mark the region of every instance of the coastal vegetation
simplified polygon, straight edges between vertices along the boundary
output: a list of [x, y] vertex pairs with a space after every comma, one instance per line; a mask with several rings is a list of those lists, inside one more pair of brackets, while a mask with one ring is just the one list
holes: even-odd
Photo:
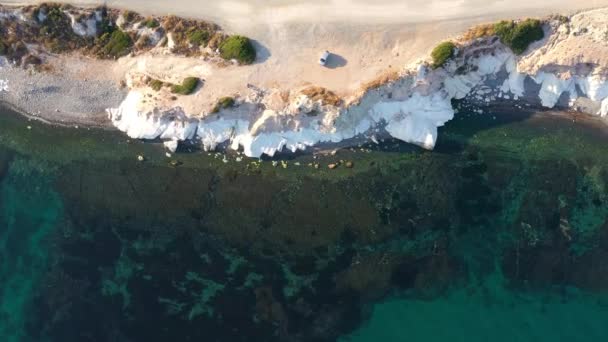
[[227, 38], [220, 44], [219, 48], [221, 57], [227, 60], [236, 59], [239, 63], [244, 64], [250, 64], [254, 62], [256, 57], [256, 51], [254, 47], [249, 38], [242, 36], [238, 35], [234, 35]]
[[302, 90], [302, 94], [306, 95], [308, 97], [313, 101], [320, 101], [323, 105], [327, 105], [338, 106], [342, 103], [342, 99], [333, 92], [325, 88], [316, 86], [311, 86]]
[[105, 33], [99, 38], [98, 42], [102, 47], [100, 56], [108, 58], [113, 58], [115, 59], [126, 55], [130, 52], [133, 42], [130, 36], [126, 33], [120, 29], [116, 29], [111, 33]]
[[462, 38], [465, 41], [469, 41], [481, 38], [493, 36], [495, 35], [495, 24], [482, 24], [473, 27], [466, 31]]
[[175, 94], [185, 95], [189, 95], [193, 93], [200, 82], [200, 79], [196, 77], [188, 77], [183, 80], [182, 84], [175, 84], [171, 86], [171, 92]]
[[187, 37], [190, 43], [194, 45], [195, 46], [206, 46], [209, 41], [210, 37], [210, 35], [209, 31], [200, 29], [197, 29], [190, 31], [187, 33]]
[[453, 56], [456, 49], [456, 45], [451, 42], [443, 42], [434, 48], [431, 53], [432, 61], [432, 68], [435, 69], [444, 66], [447, 61]]
[[155, 90], [156, 91], [160, 91], [164, 85], [164, 82], [161, 81], [157, 79], [152, 79], [149, 84], [151, 88]]
[[135, 12], [127, 10], [125, 10], [122, 14], [123, 19], [126, 24], [130, 24], [137, 21], [141, 19], [141, 17]]
[[168, 16], [163, 18], [161, 26], [166, 32], [170, 32], [174, 45], [172, 48], [172, 52], [184, 54], [188, 56], [199, 55], [201, 52], [201, 47], [208, 47], [212, 36], [217, 35], [223, 39], [224, 35], [220, 33], [220, 30], [218, 26], [204, 22], [185, 19], [174, 16]]
[[73, 49], [78, 43], [76, 41], [76, 36], [71, 27], [70, 20], [58, 4], [51, 4], [49, 5], [43, 4], [38, 11], [34, 11], [36, 20], [38, 20], [40, 12], [45, 13], [46, 17], [40, 24], [39, 34], [45, 47], [54, 53], [58, 53]]
[[[527, 19], [519, 22], [511, 21], [502, 21], [492, 24], [484, 24], [476, 26], [470, 29], [463, 35], [462, 39], [466, 41], [493, 36], [498, 36], [502, 43], [509, 47], [515, 54], [522, 54], [528, 47], [532, 43], [544, 38], [543, 22], [536, 19]], [[556, 19], [562, 22], [567, 22], [568, 17], [561, 16]]]
[[234, 106], [235, 105], [235, 101], [233, 97], [227, 96], [219, 99], [215, 106], [213, 108], [211, 112], [216, 113], [223, 109], [226, 109]]
[[155, 28], [160, 26], [160, 25], [156, 19], [152, 18], [147, 18], [143, 23], [144, 26], [148, 28]]
[[[188, 56], [213, 55], [227, 59], [236, 59], [242, 64], [249, 64], [255, 60], [255, 49], [247, 37], [239, 36], [229, 36], [223, 33], [217, 25], [201, 21], [181, 18], [176, 16], [144, 17], [135, 12], [108, 8], [101, 6], [94, 9], [87, 9], [56, 3], [45, 3], [38, 5], [27, 6], [23, 8], [23, 17], [9, 15], [1, 18], [0, 33], [0, 53], [20, 65], [23, 57], [28, 54], [38, 55], [41, 51], [31, 49], [32, 45], [42, 46], [45, 51], [53, 53], [64, 53], [76, 51], [89, 56], [105, 59], [116, 59], [132, 53], [138, 54], [149, 50], [157, 46], [167, 46], [167, 41], [172, 41], [171, 48], [172, 53]], [[146, 28], [152, 30], [153, 34], [148, 30], [140, 30]], [[205, 52], [202, 48], [210, 48]]]
[[494, 25], [495, 34], [499, 37], [502, 43], [508, 46], [517, 54], [522, 54], [528, 47], [532, 43], [544, 38], [544, 33], [541, 21], [536, 19], [527, 19], [521, 22], [507, 21], [502, 21]]

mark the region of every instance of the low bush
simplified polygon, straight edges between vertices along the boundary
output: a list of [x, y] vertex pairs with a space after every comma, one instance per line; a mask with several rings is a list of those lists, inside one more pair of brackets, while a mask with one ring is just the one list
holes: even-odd
[[431, 51], [431, 56], [433, 61], [432, 68], [436, 69], [445, 65], [445, 64], [454, 54], [456, 47], [454, 43], [450, 42], [443, 42], [434, 48], [432, 52]]
[[126, 25], [134, 23], [139, 21], [143, 19], [138, 13], [132, 11], [126, 10], [122, 13], [122, 16]]
[[213, 107], [212, 112], [212, 113], [216, 113], [223, 109], [229, 108], [234, 106], [235, 105], [235, 101], [233, 97], [223, 97], [218, 100], [217, 104]]
[[3, 43], [5, 42], [0, 41], [0, 56], [2, 56], [6, 55], [8, 51], [8, 47]]
[[516, 24], [514, 21], [502, 21], [494, 25], [494, 29], [496, 34], [500, 39], [502, 43], [510, 47], [514, 53], [519, 54], [523, 53], [531, 43], [540, 40], [544, 38], [544, 32], [542, 27], [542, 23], [540, 20], [532, 19], [527, 19]]
[[52, 53], [58, 53], [73, 49], [77, 44], [78, 38], [72, 29], [70, 19], [64, 12], [58, 4], [42, 4], [36, 12], [42, 11], [46, 14], [46, 18], [40, 25], [39, 36], [34, 39], [36, 39], [48, 48], [49, 46]]
[[221, 57], [227, 60], [236, 59], [239, 63], [244, 64], [250, 64], [254, 62], [256, 57], [256, 52], [254, 47], [249, 38], [243, 36], [235, 35], [227, 38], [223, 41], [219, 47]]
[[159, 22], [157, 21], [153, 18], [147, 18], [142, 24], [148, 28], [155, 28], [160, 26]]
[[183, 80], [182, 84], [177, 85], [173, 85], [171, 88], [172, 93], [183, 95], [189, 95], [193, 93], [198, 85], [200, 81], [199, 78], [195, 77], [188, 77]]
[[154, 79], [150, 81], [150, 86], [153, 90], [158, 91], [160, 91], [163, 86], [164, 86], [164, 82], [161, 81], [156, 79]]
[[210, 35], [208, 31], [202, 30], [194, 30], [187, 33], [187, 37], [190, 43], [195, 46], [205, 46], [209, 40], [210, 39]]
[[111, 58], [118, 58], [126, 55], [130, 52], [133, 42], [130, 36], [126, 33], [119, 29], [115, 29], [112, 33], [106, 33], [102, 35], [99, 39], [99, 44], [102, 44], [103, 46], [101, 50], [103, 56]]

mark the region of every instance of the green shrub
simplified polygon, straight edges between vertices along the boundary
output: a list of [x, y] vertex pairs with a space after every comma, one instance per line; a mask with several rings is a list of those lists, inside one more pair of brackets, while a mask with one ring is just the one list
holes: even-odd
[[159, 22], [152, 18], [147, 18], [143, 23], [143, 25], [149, 28], [155, 28], [159, 26], [160, 26]]
[[51, 45], [55, 47], [51, 52], [58, 53], [69, 49], [72, 42], [76, 40], [76, 36], [71, 27], [71, 22], [69, 18], [57, 4], [51, 4], [47, 5], [41, 5], [38, 11], [44, 10], [46, 14], [46, 19], [40, 24], [40, 33], [39, 37], [44, 45]]
[[123, 17], [125, 22], [127, 23], [131, 23], [133, 21], [137, 18], [137, 13], [127, 10], [125, 10], [122, 14]]
[[254, 47], [250, 40], [246, 37], [235, 35], [229, 37], [220, 44], [219, 48], [221, 57], [227, 60], [236, 59], [239, 63], [246, 64], [250, 64], [254, 62], [256, 57], [256, 52]]
[[456, 47], [454, 43], [450, 42], [443, 42], [434, 48], [432, 52], [431, 51], [431, 55], [433, 62], [431, 67], [435, 69], [443, 66], [454, 54]]
[[195, 77], [188, 77], [183, 80], [183, 81], [181, 85], [173, 85], [171, 88], [172, 93], [183, 95], [188, 95], [192, 94], [198, 85], [200, 81], [199, 78]]
[[216, 113], [223, 109], [229, 108], [234, 106], [235, 105], [235, 101], [233, 97], [223, 97], [218, 100], [217, 104], [213, 107], [212, 112], [212, 113]]
[[3, 56], [7, 54], [8, 50], [7, 46], [1, 41], [0, 42], [0, 56]]
[[206, 45], [210, 38], [210, 35], [208, 31], [204, 30], [194, 30], [192, 31], [187, 33], [187, 37], [190, 43], [194, 45], [195, 46], [202, 46]]
[[153, 79], [150, 83], [150, 87], [154, 90], [156, 91], [160, 91], [163, 86], [164, 86], [164, 82], [161, 81], [156, 79]]
[[532, 19], [527, 19], [518, 23], [511, 21], [502, 21], [496, 24], [495, 25], [495, 33], [500, 39], [502, 43], [510, 47], [514, 53], [519, 54], [523, 53], [531, 43], [543, 39], [544, 33], [542, 26], [542, 22], [540, 20]]
[[106, 57], [118, 58], [127, 55], [130, 51], [133, 44], [131, 37], [126, 33], [119, 29], [117, 29], [111, 33], [105, 33], [100, 37], [100, 41], [103, 45], [102, 52]]

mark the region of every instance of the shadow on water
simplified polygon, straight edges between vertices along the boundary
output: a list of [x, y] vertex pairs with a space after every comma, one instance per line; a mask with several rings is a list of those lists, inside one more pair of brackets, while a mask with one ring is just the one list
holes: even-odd
[[[454, 119], [450, 121], [444, 126], [438, 128], [438, 136], [435, 151], [441, 153], [457, 153], [463, 150], [466, 146], [468, 141], [477, 134], [481, 132], [503, 126], [525, 121], [538, 114], [538, 109], [514, 109], [511, 103], [506, 103], [502, 105], [493, 107], [490, 113], [477, 114], [472, 110], [462, 110], [458, 113], [456, 113]], [[458, 108], [458, 101], [453, 101], [454, 108]]]
[[256, 59], [254, 63], [255, 64], [260, 64], [266, 62], [270, 57], [272, 55], [269, 49], [264, 45], [260, 42], [256, 40], [251, 40], [252, 43], [255, 48], [256, 52]]
[[348, 62], [345, 58], [338, 54], [332, 53], [331, 53], [328, 58], [325, 67], [329, 68], [330, 69], [335, 69], [340, 68], [346, 66]]

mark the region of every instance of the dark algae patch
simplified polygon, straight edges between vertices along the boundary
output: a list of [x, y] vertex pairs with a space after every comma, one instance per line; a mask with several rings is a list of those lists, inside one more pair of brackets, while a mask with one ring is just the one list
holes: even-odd
[[[129, 140], [117, 132], [50, 127], [23, 119], [5, 110], [0, 118], [0, 338], [4, 341], [444, 341], [536, 341], [544, 335], [551, 340], [602, 341], [608, 337], [606, 300], [608, 243], [607, 134], [600, 126], [549, 113], [494, 113], [483, 116], [461, 114], [441, 130], [436, 151], [424, 151], [392, 141], [364, 147], [372, 152], [339, 151], [335, 156], [290, 155], [288, 168], [251, 160], [222, 162], [222, 157], [192, 150], [167, 158], [160, 146]], [[327, 168], [327, 164], [349, 161], [352, 167]]]

